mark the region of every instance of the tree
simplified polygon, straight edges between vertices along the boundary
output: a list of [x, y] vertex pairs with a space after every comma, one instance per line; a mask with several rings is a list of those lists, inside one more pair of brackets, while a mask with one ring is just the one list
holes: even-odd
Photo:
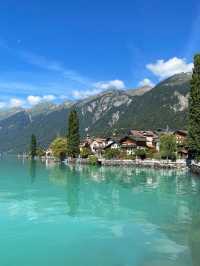
[[160, 137], [160, 148], [161, 156], [162, 158], [175, 160], [176, 158], [176, 152], [177, 148], [176, 143], [176, 139], [174, 135], [170, 134], [165, 134]]
[[38, 157], [39, 156], [40, 157], [45, 156], [45, 150], [41, 147], [37, 147], [36, 153]]
[[84, 147], [80, 150], [80, 154], [81, 158], [88, 158], [89, 156], [90, 154], [91, 156], [91, 151], [88, 147]]
[[192, 76], [190, 92], [189, 103], [189, 129], [188, 127], [189, 135], [188, 143], [189, 145], [189, 153], [195, 158], [199, 158], [200, 156], [200, 54], [199, 54], [194, 57], [194, 67]]
[[31, 158], [34, 159], [37, 154], [37, 142], [36, 137], [33, 133], [31, 136], [30, 154]]
[[55, 157], [60, 159], [61, 161], [66, 157], [67, 149], [67, 140], [66, 138], [58, 137], [50, 144], [50, 148], [52, 149], [53, 156], [55, 156]]
[[70, 112], [68, 124], [67, 147], [67, 152], [68, 156], [75, 158], [79, 155], [80, 151], [79, 146], [80, 142], [79, 129], [79, 121], [78, 116], [76, 110], [73, 110]]

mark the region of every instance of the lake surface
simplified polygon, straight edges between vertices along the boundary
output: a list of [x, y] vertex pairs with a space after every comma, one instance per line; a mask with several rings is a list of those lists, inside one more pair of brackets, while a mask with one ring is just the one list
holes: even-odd
[[200, 266], [200, 179], [185, 172], [179, 171], [158, 170], [134, 168], [124, 168], [77, 166], [78, 167], [46, 164], [39, 162], [31, 162], [11, 159], [7, 160], [0, 160], [0, 266], [125, 266]]

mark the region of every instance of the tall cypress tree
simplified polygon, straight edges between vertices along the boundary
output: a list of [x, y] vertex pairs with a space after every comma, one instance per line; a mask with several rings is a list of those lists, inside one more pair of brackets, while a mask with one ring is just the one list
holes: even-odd
[[195, 158], [199, 158], [200, 156], [200, 54], [194, 56], [194, 66], [191, 84], [190, 94], [189, 101], [189, 146], [190, 154]]
[[37, 152], [37, 142], [36, 137], [33, 133], [31, 136], [31, 138], [30, 151], [30, 155], [32, 159], [36, 156]]
[[80, 140], [79, 131], [79, 121], [78, 116], [76, 110], [72, 110], [70, 113], [69, 117], [68, 126], [67, 144], [67, 152], [68, 156], [75, 158], [79, 155], [80, 150], [79, 149]]

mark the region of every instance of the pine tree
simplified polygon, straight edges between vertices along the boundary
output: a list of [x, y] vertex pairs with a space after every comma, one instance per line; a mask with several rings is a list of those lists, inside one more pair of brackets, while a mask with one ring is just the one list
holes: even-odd
[[190, 154], [195, 158], [199, 158], [200, 156], [200, 54], [199, 54], [194, 57], [194, 66], [191, 84], [190, 94], [189, 101], [189, 146]]
[[67, 144], [67, 152], [68, 156], [75, 158], [79, 155], [80, 152], [79, 147], [80, 142], [79, 129], [79, 121], [78, 116], [76, 110], [72, 110], [70, 113], [69, 117], [68, 126]]
[[37, 154], [37, 142], [36, 137], [33, 133], [31, 136], [30, 154], [31, 158], [33, 159]]

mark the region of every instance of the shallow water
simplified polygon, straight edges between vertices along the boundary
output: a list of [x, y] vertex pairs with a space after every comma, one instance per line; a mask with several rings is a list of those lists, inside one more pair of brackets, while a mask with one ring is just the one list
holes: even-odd
[[39, 162], [33, 162], [10, 159], [0, 161], [0, 266], [67, 266], [176, 266], [200, 266], [200, 179], [185, 172], [178, 171], [158, 170], [134, 168], [124, 168], [77, 166], [73, 167], [47, 164]]

